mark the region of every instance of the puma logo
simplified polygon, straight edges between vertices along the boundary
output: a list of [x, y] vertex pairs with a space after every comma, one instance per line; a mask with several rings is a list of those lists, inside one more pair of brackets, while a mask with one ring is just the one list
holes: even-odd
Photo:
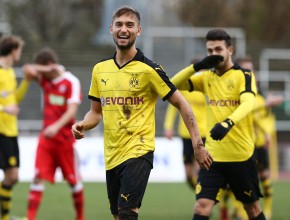
[[123, 198], [127, 201], [125, 202], [128, 202], [128, 198], [130, 194], [126, 195], [126, 196], [123, 194], [121, 194], [121, 198]]
[[160, 70], [158, 71], [163, 71], [163, 69], [159, 67], [155, 67], [155, 70], [157, 71]]
[[248, 191], [250, 192], [244, 191], [244, 194], [250, 197], [251, 197], [252, 190]]
[[107, 78], [107, 80], [101, 79], [101, 83], [102, 81], [106, 86], [106, 84], [108, 80]]

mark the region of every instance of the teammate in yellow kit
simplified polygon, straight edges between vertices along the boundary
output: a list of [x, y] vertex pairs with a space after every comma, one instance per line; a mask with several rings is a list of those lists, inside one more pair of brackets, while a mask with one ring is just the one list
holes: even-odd
[[[198, 164], [194, 157], [194, 153], [191, 142], [190, 135], [184, 123], [181, 118], [179, 118], [178, 127], [178, 135], [182, 138], [183, 148], [183, 159], [186, 177], [187, 182], [190, 187], [195, 190], [197, 175], [199, 168]], [[206, 130], [206, 106], [205, 97], [202, 92], [195, 91], [191, 92], [187, 91], [180, 91], [190, 105], [195, 115], [200, 134], [202, 138], [205, 144]], [[176, 116], [178, 112], [175, 107], [169, 104], [166, 112], [164, 124], [164, 136], [170, 140], [174, 135], [174, 125]]]
[[[267, 219], [271, 219], [272, 211], [272, 187], [269, 168], [269, 159], [268, 152], [271, 142], [271, 135], [272, 129], [269, 122], [273, 119], [270, 107], [279, 105], [283, 101], [283, 97], [270, 95], [267, 99], [263, 96], [260, 89], [258, 89], [255, 101], [253, 112], [255, 140], [255, 152], [254, 152], [258, 165], [258, 169], [260, 181], [260, 185], [262, 186], [264, 198], [263, 197], [264, 205], [264, 212]], [[230, 189], [228, 189], [225, 194], [220, 205], [221, 209], [221, 219], [225, 220], [229, 218], [229, 209], [228, 204], [230, 200], [233, 205], [233, 210], [231, 214], [232, 217], [244, 220], [248, 219], [244, 210], [239, 201], [236, 201]], [[246, 70], [250, 71], [254, 71], [253, 60], [249, 57], [241, 57], [236, 59], [236, 63]]]
[[0, 38], [0, 167], [4, 172], [4, 178], [0, 184], [0, 196], [1, 220], [9, 220], [9, 214], [12, 202], [12, 191], [14, 186], [18, 180], [18, 173], [20, 164], [19, 157], [18, 134], [17, 116], [19, 112], [19, 108], [18, 106], [24, 97], [29, 86], [29, 78], [27, 75], [18, 86], [13, 66], [20, 60], [24, 44], [24, 41], [19, 36], [11, 35], [5, 35]]
[[[205, 147], [211, 154], [213, 158], [213, 162], [208, 171], [201, 168], [198, 175], [196, 190], [196, 196], [197, 200], [195, 204], [194, 211], [193, 220], [205, 220], [210, 218], [214, 206], [221, 198], [224, 188], [225, 190], [228, 184], [238, 200], [242, 202], [249, 218], [253, 220], [266, 220], [259, 203], [259, 198], [263, 196], [260, 191], [257, 167], [254, 156], [253, 123], [253, 117], [251, 113], [254, 107], [256, 91], [256, 81], [253, 73], [242, 69], [233, 63], [232, 59], [233, 49], [231, 42], [231, 37], [222, 29], [211, 29], [206, 36], [206, 47], [208, 55], [202, 60], [182, 70], [172, 78], [172, 82], [181, 90], [200, 91], [205, 94], [207, 102], [207, 134]], [[202, 69], [207, 69], [206, 71], [198, 72]]]
[[[270, 174], [269, 163], [269, 149], [271, 145], [272, 137], [271, 139], [272, 128], [269, 123], [272, 119], [271, 107], [279, 105], [283, 101], [283, 97], [279, 96], [275, 96], [271, 95], [265, 98], [260, 88], [258, 86], [258, 91], [256, 96], [254, 110], [253, 110], [255, 138], [255, 155], [258, 165], [258, 170], [259, 174], [260, 182], [263, 192], [264, 212], [267, 220], [271, 219], [272, 213], [272, 199], [273, 195], [272, 182]], [[243, 58], [239, 58], [236, 62], [242, 67], [253, 71], [254, 69], [253, 63], [251, 57], [247, 57]]]

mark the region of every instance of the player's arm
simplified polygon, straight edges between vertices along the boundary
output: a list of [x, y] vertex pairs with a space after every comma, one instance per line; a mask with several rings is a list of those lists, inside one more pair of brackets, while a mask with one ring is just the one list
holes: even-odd
[[244, 80], [240, 79], [241, 84], [240, 85], [240, 104], [234, 112], [230, 115], [223, 121], [215, 124], [215, 126], [211, 129], [210, 134], [211, 137], [215, 140], [222, 140], [236, 123], [237, 123], [253, 111], [255, 103], [255, 97], [257, 92], [256, 83], [255, 77], [253, 73], [249, 74], [248, 73], [244, 74]]
[[34, 64], [26, 64], [22, 66], [22, 71], [24, 75], [24, 78], [23, 78], [15, 92], [16, 99], [18, 104], [22, 101], [26, 94], [28, 90], [30, 83], [31, 80], [39, 81], [41, 76], [39, 73], [42, 72], [46, 72], [51, 71], [53, 67], [49, 66], [40, 65]]
[[210, 132], [211, 133], [211, 137], [215, 140], [222, 140], [234, 125], [244, 118], [244, 117], [252, 112], [254, 106], [255, 100], [255, 96], [253, 93], [247, 92], [248, 93], [243, 93], [240, 97], [240, 104], [238, 108], [226, 119], [222, 122], [218, 123], [214, 126]]
[[19, 111], [19, 109], [18, 105], [10, 105], [4, 106], [0, 104], [0, 113], [1, 111], [6, 113], [9, 114], [14, 115], [18, 115]]
[[274, 107], [279, 105], [284, 101], [284, 97], [280, 95], [273, 95], [271, 92], [267, 97], [265, 101], [266, 102], [259, 102], [259, 103], [255, 105], [253, 111], [258, 110], [265, 107]]
[[21, 81], [15, 92], [15, 94], [16, 100], [18, 104], [22, 101], [26, 94], [30, 85], [30, 81], [33, 79], [34, 71], [31, 67], [30, 64], [26, 64], [22, 67], [22, 71], [24, 75], [24, 77]]
[[26, 79], [31, 80], [40, 81], [41, 76], [40, 72], [42, 71], [46, 71], [51, 70], [51, 68], [47, 66], [35, 64], [25, 64], [24, 66], [23, 64], [22, 70], [24, 74]]
[[67, 105], [67, 109], [63, 115], [54, 123], [58, 128], [59, 129], [63, 127], [69, 123], [67, 122], [69, 122], [76, 116], [79, 104], [77, 103], [70, 103]]
[[83, 120], [74, 124], [72, 127], [72, 132], [75, 138], [75, 139], [79, 139], [84, 138], [84, 133], [85, 131], [90, 130], [94, 128], [99, 124], [102, 119], [102, 110], [101, 103], [98, 101], [92, 100], [91, 102], [91, 106], [90, 110], [86, 113]]
[[235, 124], [241, 120], [253, 110], [255, 102], [255, 96], [253, 93], [247, 92], [248, 93], [243, 93], [240, 97], [240, 104], [238, 108], [228, 117], [231, 121], [235, 123]]
[[196, 159], [200, 166], [206, 168], [204, 169], [209, 169], [210, 166], [213, 160], [211, 156], [208, 151], [204, 148], [204, 145], [200, 135], [196, 121], [196, 120], [189, 104], [178, 90], [176, 90], [168, 99], [168, 101], [178, 109], [187, 128], [191, 136], [193, 148], [194, 150]]
[[61, 128], [62, 128], [70, 122], [76, 115], [78, 108], [79, 104], [77, 103], [70, 103], [67, 105], [67, 109], [61, 117], [56, 121], [52, 124], [47, 127], [44, 131], [44, 135], [47, 137], [52, 137], [56, 135]]
[[178, 72], [177, 74], [170, 79], [173, 84], [180, 90], [187, 90], [187, 91], [191, 89], [190, 82], [189, 84], [189, 79], [195, 72], [193, 65], [191, 65], [187, 67]]
[[189, 78], [196, 72], [198, 72], [205, 69], [209, 69], [212, 68], [222, 61], [223, 61], [223, 57], [219, 55], [212, 55], [206, 57], [202, 60], [183, 69], [176, 74], [171, 80], [179, 90], [192, 90], [194, 89], [190, 87], [192, 86], [189, 82]]
[[[270, 145], [271, 134], [269, 130], [268, 122], [265, 117], [261, 117], [261, 114], [260, 116], [259, 111], [255, 111], [254, 109], [253, 114], [253, 118], [254, 126], [259, 129], [257, 130], [259, 131], [264, 135], [265, 139], [265, 146], [267, 149]], [[255, 103], [257, 103], [256, 101]], [[255, 110], [255, 107], [254, 108]]]
[[61, 75], [62, 74], [65, 72], [65, 68], [61, 65], [53, 63], [47, 65], [33, 64], [25, 64], [22, 68], [25, 77], [28, 81], [33, 80], [40, 82], [42, 77], [42, 73], [44, 73], [54, 71]]
[[176, 118], [177, 112], [177, 110], [173, 105], [169, 104], [168, 105], [165, 116], [164, 125], [164, 136], [169, 139], [173, 139], [172, 138], [174, 134], [174, 123]]
[[252, 112], [254, 106], [255, 100], [255, 96], [253, 93], [247, 92], [248, 93], [243, 93], [240, 97], [240, 104], [238, 108], [226, 119], [222, 122], [218, 123], [214, 126], [210, 132], [211, 133], [211, 137], [215, 140], [222, 140], [234, 125], [244, 118], [244, 117]]

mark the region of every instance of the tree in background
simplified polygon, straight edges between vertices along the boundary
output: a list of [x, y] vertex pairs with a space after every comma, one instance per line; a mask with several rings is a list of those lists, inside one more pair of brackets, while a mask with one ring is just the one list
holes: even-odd
[[290, 29], [285, 27], [285, 22], [290, 19], [290, 15], [289, 11], [290, 5], [290, 0], [281, 0], [278, 5], [276, 0], [268, 0], [266, 4], [264, 0], [257, 0], [253, 1], [241, 0], [179, 0], [173, 5], [176, 9], [182, 21], [191, 26], [195, 26], [202, 27], [202, 26], [211, 27], [215, 26], [222, 27], [240, 27], [244, 29], [247, 35], [248, 41], [261, 41], [265, 43], [278, 44], [278, 43], [285, 44], [289, 44], [290, 33]]
[[8, 18], [10, 23], [13, 28], [12, 31], [20, 35], [29, 42], [37, 43], [40, 44], [50, 42], [56, 42], [64, 44], [70, 42], [74, 44], [78, 42], [84, 43], [86, 41], [90, 41], [100, 24], [101, 11], [102, 7], [102, 0], [34, 0], [18, 1], [12, 0], [6, 2]]

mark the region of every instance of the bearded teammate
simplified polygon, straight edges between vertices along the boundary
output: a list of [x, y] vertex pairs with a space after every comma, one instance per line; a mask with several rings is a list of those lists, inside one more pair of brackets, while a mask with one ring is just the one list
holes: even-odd
[[104, 126], [104, 140], [107, 190], [111, 212], [116, 220], [137, 220], [139, 211], [153, 164], [153, 156], [155, 145], [155, 107], [158, 96], [172, 104], [179, 109], [187, 127], [190, 132], [196, 157], [201, 166], [207, 170], [211, 163], [211, 157], [204, 148], [194, 117], [190, 107], [180, 93], [170, 81], [161, 66], [158, 65], [145, 57], [141, 51], [135, 47], [135, 43], [136, 37], [141, 35], [142, 29], [140, 25], [140, 15], [138, 11], [127, 5], [116, 10], [113, 16], [110, 28], [116, 47], [116, 52], [113, 57], [104, 60], [96, 64], [93, 70], [89, 97], [91, 100], [91, 108], [82, 121], [77, 123], [72, 126], [72, 131], [76, 139], [80, 139], [84, 137], [84, 132], [97, 126], [103, 118]]
[[[207, 103], [207, 126], [206, 148], [211, 154], [214, 161], [207, 172], [203, 167], [199, 171], [196, 190], [196, 196], [197, 200], [194, 209], [193, 220], [204, 220], [209, 219], [213, 208], [216, 202], [220, 200], [222, 193], [228, 183], [236, 198], [243, 203], [245, 209], [250, 219], [254, 220], [264, 220], [265, 216], [261, 209], [258, 199], [262, 196], [259, 187], [258, 173], [254, 156], [253, 125], [253, 121], [251, 112], [254, 106], [256, 91], [256, 84], [253, 72], [244, 71], [238, 66], [234, 65], [232, 61], [233, 47], [231, 44], [231, 38], [223, 29], [213, 29], [208, 32], [206, 36], [206, 45], [208, 56], [201, 61], [182, 70], [172, 78], [172, 82], [180, 89], [201, 91], [206, 95]], [[192, 75], [202, 69], [208, 69], [208, 71], [203, 71], [194, 75]]]
[[12, 193], [14, 185], [18, 182], [18, 173], [20, 164], [19, 157], [18, 134], [17, 116], [19, 112], [19, 108], [18, 106], [24, 97], [28, 89], [30, 78], [26, 75], [18, 86], [13, 66], [20, 60], [24, 44], [24, 41], [19, 36], [11, 35], [5, 35], [0, 38], [0, 167], [4, 172], [4, 178], [0, 183], [0, 206], [1, 220], [9, 220], [9, 215], [12, 205]]
[[57, 168], [60, 168], [63, 175], [70, 187], [77, 220], [84, 220], [84, 200], [83, 187], [78, 168], [78, 159], [74, 146], [75, 140], [71, 132], [71, 127], [74, 122], [78, 107], [81, 101], [81, 89], [79, 80], [73, 75], [58, 64], [58, 58], [56, 53], [49, 48], [45, 48], [36, 53], [35, 58], [36, 65], [29, 65], [29, 74], [34, 76], [41, 86], [43, 93], [44, 106], [43, 121], [43, 128], [39, 136], [35, 165], [35, 176], [30, 188], [28, 204], [27, 216], [28, 220], [35, 220], [39, 206], [41, 202], [45, 188], [44, 182], [47, 181], [54, 183], [54, 176]]

